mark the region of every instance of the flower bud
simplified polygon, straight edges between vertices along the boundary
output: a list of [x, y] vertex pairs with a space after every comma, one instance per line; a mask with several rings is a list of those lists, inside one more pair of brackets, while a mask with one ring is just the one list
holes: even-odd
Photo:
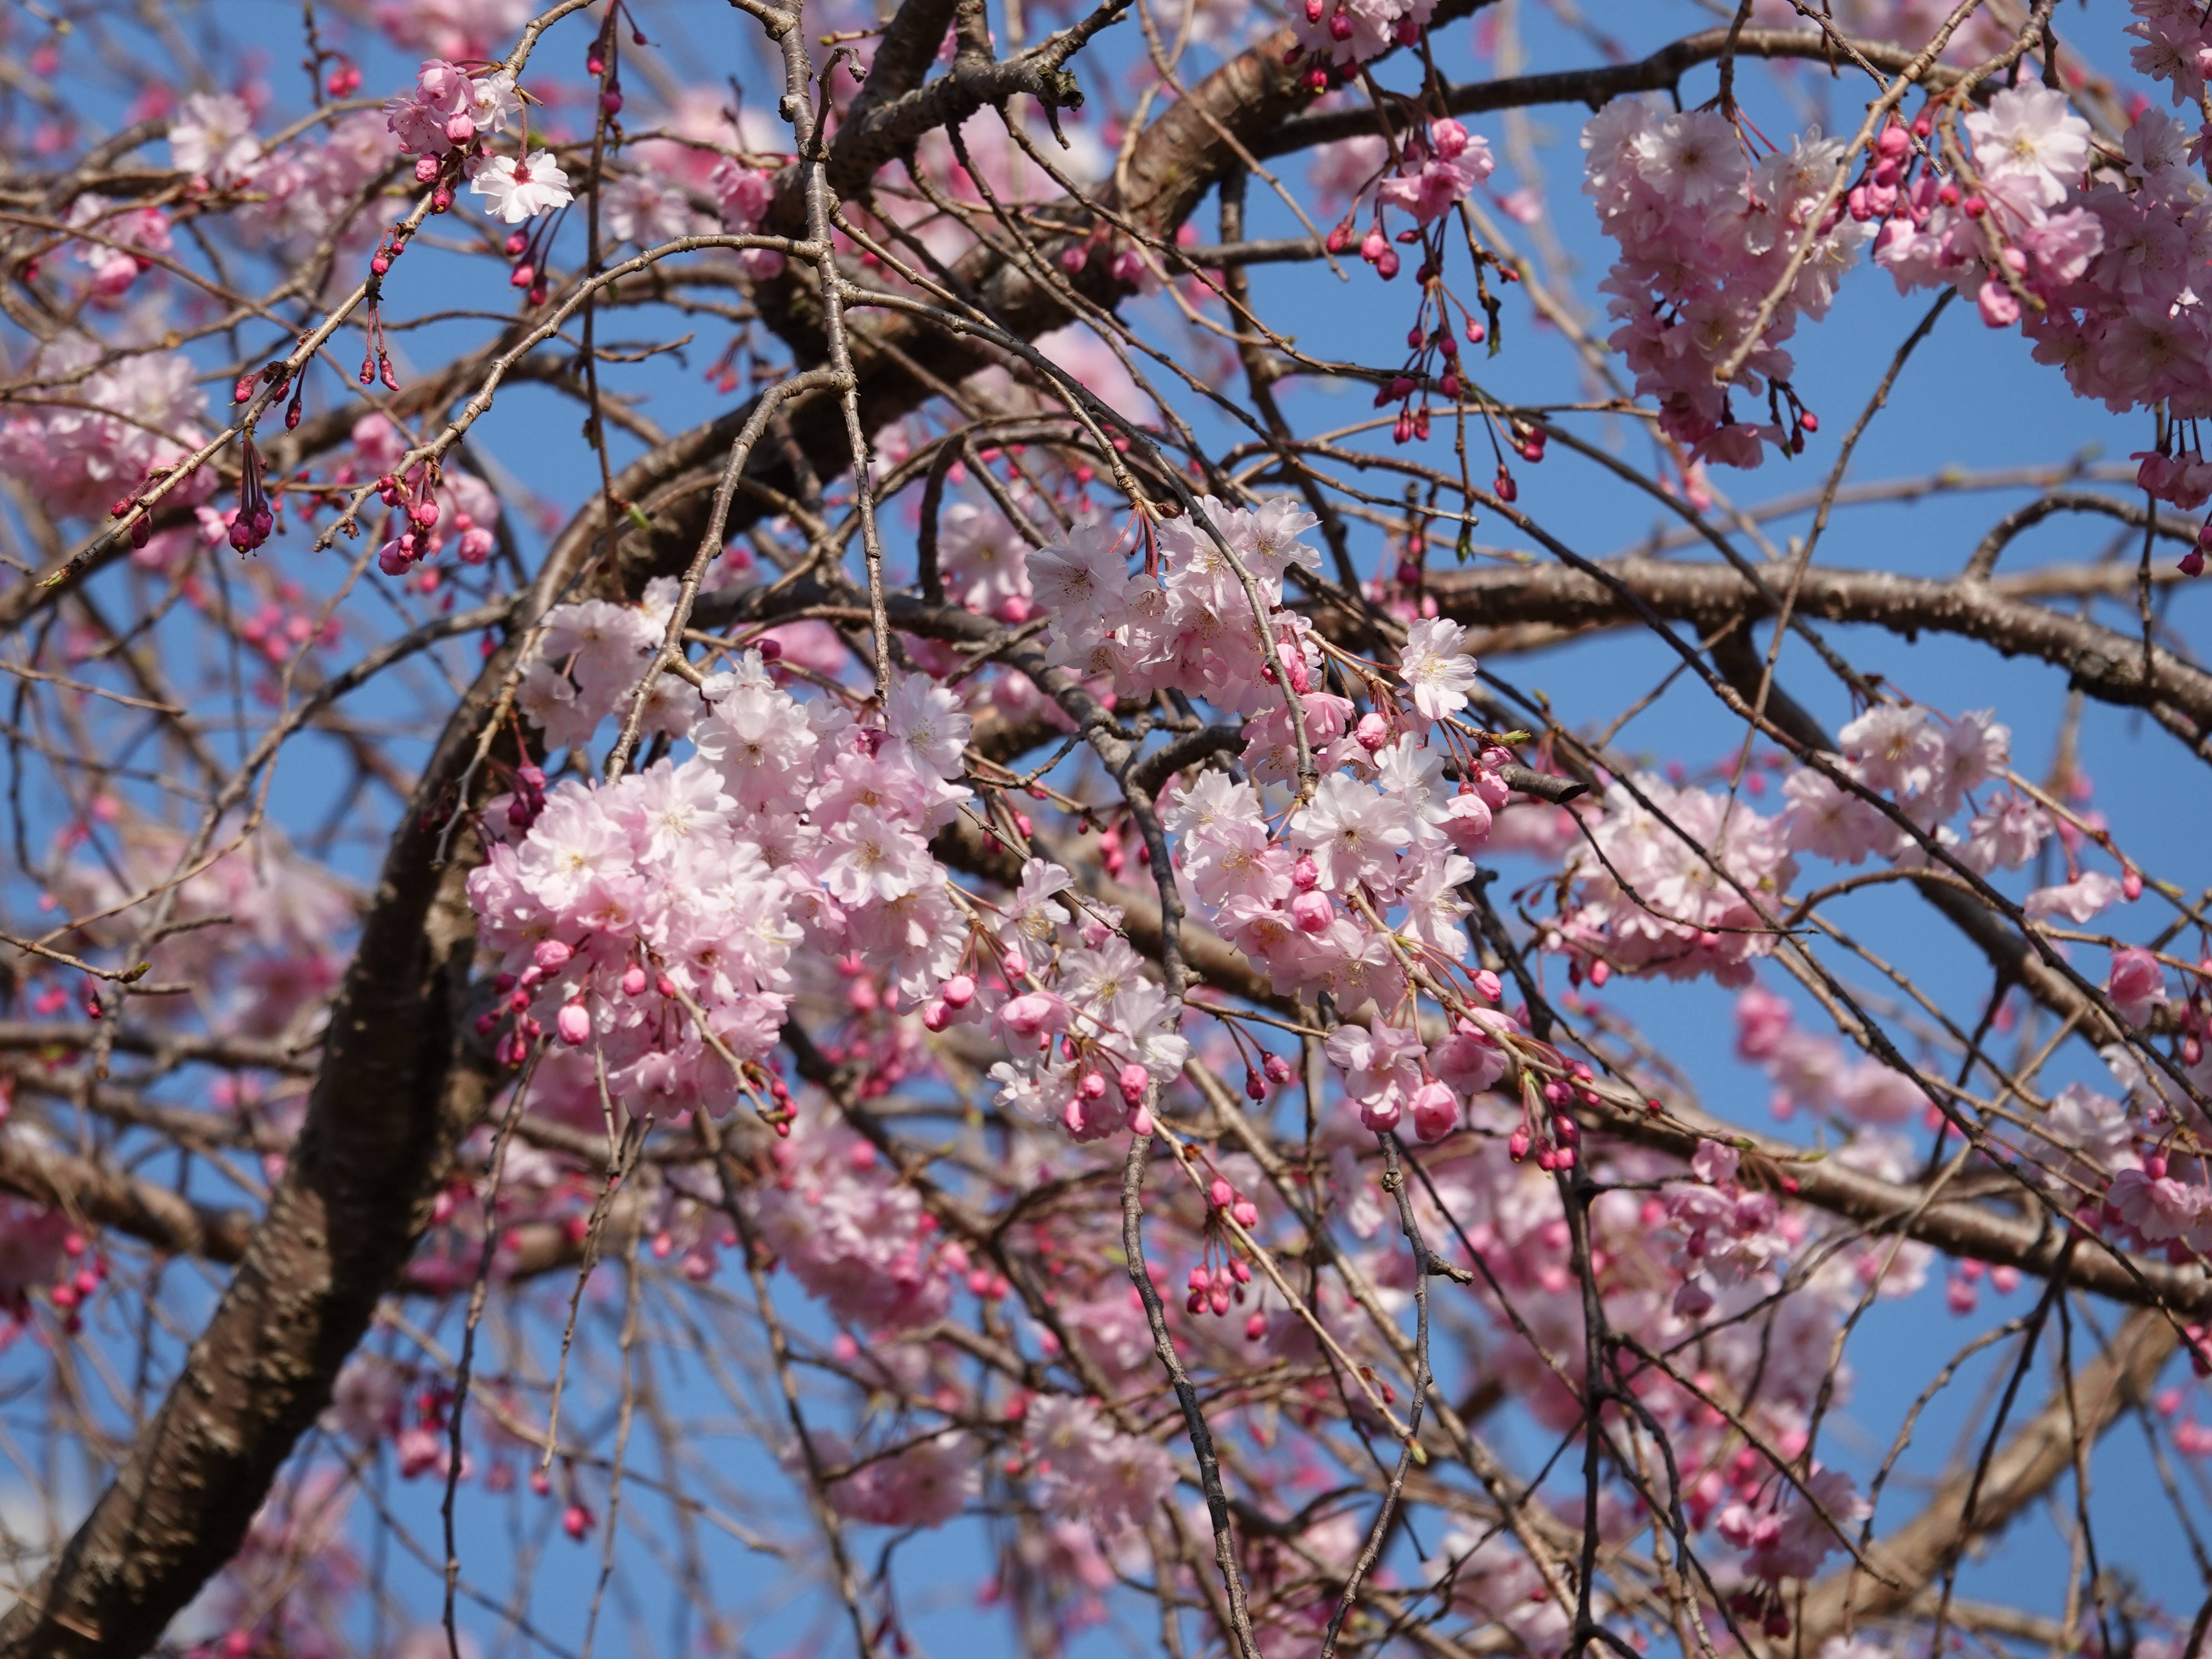
[[1458, 1126], [1459, 1103], [1449, 1087], [1440, 1082], [1431, 1081], [1423, 1084], [1412, 1096], [1412, 1107], [1415, 1133], [1423, 1142], [1433, 1142], [1445, 1138]]

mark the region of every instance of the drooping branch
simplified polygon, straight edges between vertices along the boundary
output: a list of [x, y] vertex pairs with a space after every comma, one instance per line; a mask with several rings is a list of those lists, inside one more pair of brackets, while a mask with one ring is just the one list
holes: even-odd
[[[471, 830], [447, 838], [445, 826], [488, 790], [483, 739], [532, 622], [607, 550], [592, 580], [605, 592], [635, 595], [653, 575], [681, 570], [695, 554], [720, 456], [750, 415], [749, 404], [665, 444], [625, 470], [613, 492], [646, 526], [603, 525], [596, 500], [556, 543], [507, 636], [450, 718], [395, 836], [334, 1013], [300, 1141], [223, 1297], [174, 1386], [90, 1514], [37, 1585], [0, 1622], [0, 1655], [123, 1656], [143, 1651], [237, 1547], [283, 1460], [328, 1399], [333, 1380], [385, 1295], [398, 1286], [438, 1182], [496, 1083], [468, 1063], [462, 1016], [476, 937], [464, 885], [476, 853]], [[1214, 73], [1146, 131], [1122, 173], [1117, 207], [1147, 234], [1168, 240], [1238, 154], [1310, 97], [1282, 58], [1289, 32], [1278, 31]], [[849, 329], [854, 381], [872, 431], [996, 360], [975, 345], [901, 315]], [[979, 250], [962, 270], [995, 325], [1024, 338], [1066, 321], [1065, 302], [1032, 274]], [[842, 477], [854, 465], [840, 397], [817, 394], [793, 403], [789, 426], [799, 452], [821, 477]], [[1086, 292], [1111, 303], [1122, 291], [1094, 269]], [[788, 464], [770, 455], [757, 476], [781, 489]], [[734, 532], [763, 510], [748, 495], [731, 515]]]
[[[1960, 1469], [1946, 1480], [1913, 1520], [1884, 1534], [1871, 1546], [1870, 1556], [1902, 1589], [1877, 1583], [1854, 1570], [1840, 1572], [1810, 1587], [1799, 1610], [1800, 1637], [1808, 1651], [1844, 1629], [1847, 1620], [1876, 1617], [1909, 1607], [1920, 1590], [1976, 1544], [1998, 1534], [2075, 1466], [2076, 1440], [2094, 1441], [2136, 1402], [2147, 1397], [2179, 1340], [2169, 1321], [2154, 1311], [2131, 1316], [2105, 1354], [2071, 1378], [2062, 1382], [2039, 1412], [1996, 1449], [1984, 1470]], [[1964, 1520], [1971, 1494], [1972, 1521]]]

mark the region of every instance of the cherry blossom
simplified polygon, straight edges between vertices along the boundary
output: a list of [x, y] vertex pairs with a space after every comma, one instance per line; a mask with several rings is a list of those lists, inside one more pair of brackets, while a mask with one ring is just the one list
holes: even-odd
[[521, 157], [495, 155], [484, 158], [470, 176], [471, 192], [487, 198], [486, 212], [508, 224], [516, 224], [568, 205], [573, 196], [568, 174], [557, 165], [550, 151], [540, 149]]

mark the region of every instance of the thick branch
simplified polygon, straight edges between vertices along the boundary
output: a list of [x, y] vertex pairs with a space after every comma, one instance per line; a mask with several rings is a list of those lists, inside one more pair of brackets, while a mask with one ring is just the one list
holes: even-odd
[[[2007, 581], [1938, 580], [1880, 572], [1811, 567], [1797, 586], [1796, 611], [1828, 621], [1873, 624], [1910, 637], [1923, 631], [1954, 634], [1987, 643], [2004, 654], [2033, 656], [2068, 670], [2074, 685], [2104, 702], [2149, 708], [2203, 754], [2212, 729], [2212, 674], [2160, 647], [2146, 653], [2142, 641], [2017, 598]], [[1582, 629], [1640, 621], [1628, 597], [1584, 574], [1558, 564], [1443, 574], [1433, 587], [1441, 607], [1457, 620], [1482, 626], [1536, 622]], [[1748, 579], [1726, 566], [1632, 557], [1607, 563], [1607, 568], [1658, 615], [1710, 631], [1767, 613], [1767, 603]]]
[[[2048, 1224], [2041, 1211], [2031, 1218], [1967, 1200], [1941, 1199], [1923, 1207], [1927, 1195], [1921, 1188], [1890, 1182], [1830, 1158], [1807, 1162], [1803, 1149], [1750, 1135], [1740, 1127], [1680, 1106], [1662, 1114], [1640, 1113], [1603, 1101], [1582, 1111], [1588, 1127], [1687, 1159], [1707, 1138], [1737, 1146], [1784, 1170], [1797, 1187], [1791, 1198], [1867, 1227], [1876, 1235], [1895, 1231], [1954, 1255], [2048, 1277], [2068, 1239], [2068, 1229]], [[2086, 1291], [2136, 1306], [2161, 1306], [2185, 1318], [2197, 1318], [2212, 1310], [2212, 1282], [2202, 1269], [2125, 1255], [2100, 1238], [2086, 1236], [2076, 1246], [2068, 1271], [2069, 1283]]]
[[[1449, 112], [1457, 117], [1547, 104], [1577, 103], [1596, 108], [1613, 98], [1640, 92], [1674, 90], [1690, 69], [1718, 58], [1728, 46], [1732, 30], [1719, 27], [1680, 39], [1633, 63], [1510, 77], [1449, 87], [1443, 94]], [[1377, 122], [1373, 109], [1361, 106], [1285, 122], [1259, 153], [1265, 156], [1375, 134]], [[1854, 68], [1822, 31], [1751, 27], [1735, 32], [1736, 56], [1781, 59], [1809, 59], [1835, 64], [1847, 74]], [[1853, 42], [1857, 53], [1875, 69], [1893, 74], [1914, 60], [1915, 50], [1888, 42]], [[1956, 83], [1960, 72], [1940, 67], [1921, 76], [1921, 83], [1936, 90]]]
[[246, 1211], [216, 1209], [195, 1204], [166, 1187], [124, 1174], [102, 1163], [38, 1144], [22, 1133], [0, 1133], [0, 1187], [78, 1219], [122, 1231], [170, 1255], [196, 1256], [222, 1263], [234, 1263], [244, 1255], [254, 1218]]

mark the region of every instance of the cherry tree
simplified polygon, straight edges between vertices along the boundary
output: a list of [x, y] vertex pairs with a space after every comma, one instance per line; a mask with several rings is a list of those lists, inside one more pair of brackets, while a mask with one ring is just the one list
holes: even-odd
[[[281, 1656], [1150, 1650], [1186, 1655], [1906, 1659], [1956, 1650], [2198, 1658], [2211, 1616], [2212, 920], [2191, 855], [2212, 714], [2186, 611], [2212, 505], [2212, 17], [2193, 0], [1845, 0], [1577, 8], [1560, 0], [1043, 1], [326, 1], [289, 9], [58, 2], [11, 11], [0, 76], [0, 623], [9, 848], [0, 1018], [0, 1653]], [[1966, 465], [1990, 430], [2050, 451]]]

